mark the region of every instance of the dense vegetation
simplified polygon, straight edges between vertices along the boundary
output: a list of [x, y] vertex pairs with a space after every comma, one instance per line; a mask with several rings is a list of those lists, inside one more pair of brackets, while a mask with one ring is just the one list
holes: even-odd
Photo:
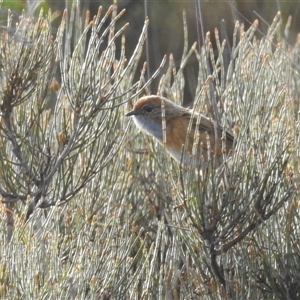
[[[142, 27], [139, 41], [132, 56], [126, 58], [124, 30], [126, 26], [117, 31], [115, 25], [122, 16], [113, 6], [108, 12], [101, 12], [91, 21], [88, 13], [84, 24], [75, 5], [69, 13], [65, 13], [57, 34], [52, 36], [50, 13], [33, 22], [28, 18], [22, 17], [16, 31], [8, 27], [0, 39], [1, 105], [0, 165], [1, 225], [0, 296], [4, 299], [258, 299], [300, 299], [300, 253], [298, 205], [299, 165], [299, 38], [291, 49], [280, 35], [281, 17], [278, 13], [263, 40], [255, 37], [257, 21], [247, 30], [237, 22], [233, 37], [234, 43], [228, 66], [223, 63], [224, 44], [217, 39], [217, 54], [212, 48], [208, 34], [204, 45], [188, 45], [187, 30], [184, 21], [184, 49], [180, 67], [176, 68], [172, 54], [161, 62], [168, 67], [159, 69], [149, 81], [145, 79], [146, 64], [141, 71], [138, 67], [146, 36], [148, 19]], [[236, 151], [228, 162], [216, 170], [212, 166], [205, 172], [178, 166], [154, 140], [140, 133], [124, 116], [138, 96], [148, 94], [148, 86], [155, 75], [161, 79], [157, 92], [178, 103], [182, 102], [185, 79], [183, 71], [188, 61], [194, 58], [198, 63], [198, 75], [194, 109], [216, 119], [236, 136]]]

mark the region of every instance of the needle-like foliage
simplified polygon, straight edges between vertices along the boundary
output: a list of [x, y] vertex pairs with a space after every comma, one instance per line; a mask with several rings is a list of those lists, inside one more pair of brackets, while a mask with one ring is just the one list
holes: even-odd
[[178, 103], [182, 102], [185, 80], [183, 71], [188, 60], [193, 59], [198, 65], [198, 84], [194, 101], [194, 110], [210, 116], [235, 135], [235, 149], [230, 158], [224, 156], [225, 164], [215, 170], [213, 156], [208, 170], [197, 170], [179, 165], [168, 156], [162, 146], [138, 131], [124, 116], [137, 97], [147, 92], [148, 83], [144, 78], [145, 70], [139, 64], [148, 24], [146, 20], [134, 53], [127, 59], [124, 34], [127, 26], [120, 27], [118, 22], [124, 12], [117, 13], [115, 6], [103, 14], [101, 10], [91, 21], [88, 13], [83, 21], [75, 3], [69, 13], [65, 13], [57, 34], [52, 35], [50, 14], [34, 20], [23, 17], [15, 30], [10, 22], [0, 41], [0, 167], [1, 223], [0, 294], [2, 299], [300, 299], [300, 254], [298, 204], [299, 166], [299, 39], [291, 49], [280, 36], [281, 17], [278, 13], [264, 40], [255, 39], [256, 22], [247, 30], [237, 22], [234, 34], [234, 43], [230, 59], [223, 59], [224, 43], [217, 38], [217, 51], [213, 50], [208, 33], [204, 45], [188, 45], [186, 22], [184, 18], [184, 50], [180, 66], [176, 68], [172, 54], [166, 72], [162, 76], [157, 92]]

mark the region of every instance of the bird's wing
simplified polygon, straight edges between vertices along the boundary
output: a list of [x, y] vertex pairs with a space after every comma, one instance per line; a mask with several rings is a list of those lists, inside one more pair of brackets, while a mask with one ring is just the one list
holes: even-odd
[[[208, 118], [202, 115], [201, 116], [199, 125], [197, 125], [197, 117], [200, 116], [195, 114], [193, 119], [192, 120], [192, 131], [194, 131], [197, 127], [201, 136], [199, 138], [202, 143], [204, 151], [205, 150], [207, 150], [207, 137], [208, 135], [210, 141], [211, 149], [218, 148], [216, 149], [222, 148], [222, 140], [224, 128], [222, 126], [218, 126], [215, 122]], [[229, 133], [231, 132], [225, 131], [226, 143], [226, 147], [228, 152], [233, 147], [234, 137], [231, 133]], [[189, 119], [191, 118], [191, 114], [188, 112], [183, 116]], [[217, 126], [217, 131], [215, 127], [215, 126]], [[216, 135], [217, 132], [217, 137]]]

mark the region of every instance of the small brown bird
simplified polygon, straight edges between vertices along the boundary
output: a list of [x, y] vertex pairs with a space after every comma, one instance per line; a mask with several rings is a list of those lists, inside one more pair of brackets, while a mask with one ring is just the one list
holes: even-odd
[[[233, 135], [228, 132], [223, 133], [224, 129], [215, 122], [201, 114], [200, 119], [200, 123], [198, 127], [196, 123], [199, 115], [186, 108], [177, 105], [163, 97], [155, 95], [141, 97], [134, 105], [133, 110], [127, 113], [126, 116], [133, 116], [134, 121], [138, 128], [157, 139], [161, 143], [165, 145], [166, 149], [174, 159], [187, 165], [191, 165], [192, 159], [191, 160], [193, 147], [196, 149], [195, 157], [197, 166], [204, 167], [210, 154], [211, 159], [214, 154], [218, 165], [222, 162], [223, 152], [227, 154], [233, 149], [233, 143], [234, 139]], [[165, 128], [166, 139], [165, 143], [163, 143], [163, 129], [162, 106], [162, 101], [164, 102]], [[199, 143], [194, 147], [195, 131], [198, 128]], [[187, 153], [182, 154], [183, 146], [186, 142]], [[188, 127], [192, 117], [191, 131], [188, 133]]]

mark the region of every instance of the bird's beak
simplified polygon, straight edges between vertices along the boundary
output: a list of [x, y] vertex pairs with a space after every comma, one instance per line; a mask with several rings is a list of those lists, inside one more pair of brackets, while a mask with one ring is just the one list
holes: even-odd
[[133, 110], [124, 115], [127, 116], [131, 116], [136, 115], [139, 113], [135, 110]]

